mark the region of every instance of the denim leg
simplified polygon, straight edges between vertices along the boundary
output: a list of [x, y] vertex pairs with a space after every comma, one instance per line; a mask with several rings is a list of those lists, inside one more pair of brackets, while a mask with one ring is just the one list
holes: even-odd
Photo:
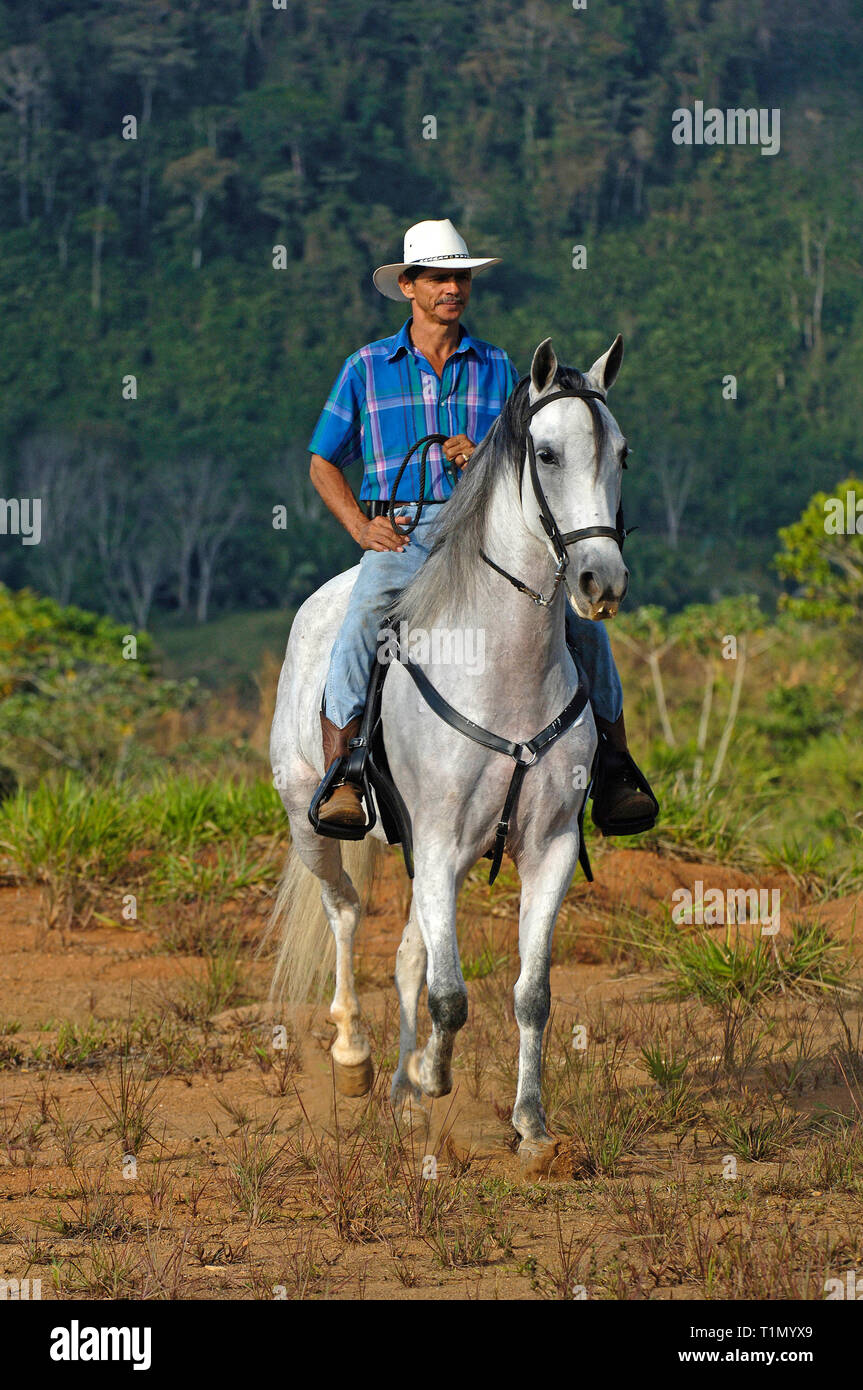
[[591, 691], [590, 700], [596, 714], [611, 723], [616, 722], [623, 710], [623, 695], [621, 681], [615, 664], [605, 623], [579, 617], [568, 602], [566, 608], [566, 631], [576, 650], [590, 683]]
[[326, 687], [326, 715], [340, 729], [363, 710], [383, 619], [398, 594], [418, 571], [427, 556], [430, 543], [428, 530], [437, 508], [428, 508], [404, 552], [365, 551], [361, 559], [359, 574], [351, 595], [344, 620], [333, 647]]

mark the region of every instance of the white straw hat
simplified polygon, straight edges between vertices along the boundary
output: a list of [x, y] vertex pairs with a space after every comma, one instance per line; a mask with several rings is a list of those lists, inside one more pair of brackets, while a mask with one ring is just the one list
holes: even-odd
[[431, 268], [471, 269], [476, 273], [499, 262], [501, 258], [471, 258], [467, 245], [448, 218], [440, 221], [429, 220], [418, 223], [408, 229], [404, 237], [404, 262], [380, 266], [373, 274], [373, 281], [377, 289], [388, 298], [402, 302], [406, 299], [398, 283], [398, 277], [409, 266], [421, 265]]

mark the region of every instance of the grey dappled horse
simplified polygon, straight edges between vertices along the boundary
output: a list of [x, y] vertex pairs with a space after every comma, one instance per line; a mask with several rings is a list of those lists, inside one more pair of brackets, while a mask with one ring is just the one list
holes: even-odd
[[[577, 673], [564, 638], [564, 588], [578, 615], [594, 618], [614, 616], [629, 581], [615, 532], [626, 443], [604, 400], [620, 366], [623, 350], [620, 336], [585, 375], [559, 366], [549, 338], [536, 348], [529, 378], [516, 388], [440, 515], [433, 551], [401, 597], [398, 615], [409, 631], [483, 634], [485, 666], [452, 663], [452, 644], [429, 642], [423, 668], [439, 693], [467, 718], [515, 743], [529, 740], [558, 716], [577, 690]], [[400, 1005], [400, 1052], [391, 1092], [394, 1105], [450, 1092], [453, 1039], [467, 1018], [467, 994], [459, 959], [455, 902], [465, 875], [491, 846], [513, 771], [512, 760], [469, 739], [433, 712], [400, 662], [394, 662], [383, 688], [382, 717], [388, 763], [412, 819], [415, 866], [411, 909], [397, 954], [395, 978]], [[316, 836], [306, 814], [323, 773], [319, 713], [331, 650], [358, 570], [353, 569], [332, 579], [302, 604], [293, 624], [279, 681], [271, 741], [274, 778], [290, 820], [292, 846], [270, 927], [280, 938], [273, 993], [297, 1002], [332, 968], [332, 942], [335, 948], [335, 991], [330, 1014], [337, 1029], [332, 1054], [339, 1090], [364, 1095], [372, 1083], [370, 1047], [363, 1027], [353, 978], [353, 939], [361, 917], [361, 899], [381, 822], [360, 844]], [[553, 924], [578, 862], [580, 811], [596, 746], [595, 726], [589, 707], [527, 767], [506, 842], [521, 879], [519, 930], [520, 972], [513, 991], [520, 1041], [517, 1093], [512, 1117], [523, 1161], [542, 1165], [555, 1152], [540, 1097], [542, 1036], [550, 1013], [550, 964]], [[528, 430], [533, 444], [535, 475], [564, 545], [565, 573], [543, 521], [543, 507], [526, 460]], [[425, 983], [432, 1026], [426, 1046], [417, 1049], [417, 1003]], [[483, 559], [479, 551], [535, 593], [533, 600]], [[538, 402], [573, 388], [581, 393]], [[572, 542], [572, 530], [591, 533]]]

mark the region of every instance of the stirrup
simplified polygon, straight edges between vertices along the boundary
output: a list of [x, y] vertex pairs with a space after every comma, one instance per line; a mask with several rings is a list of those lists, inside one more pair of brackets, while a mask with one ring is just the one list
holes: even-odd
[[[367, 747], [364, 737], [360, 737], [350, 740], [348, 754], [334, 760], [315, 793], [309, 808], [308, 817], [315, 832], [326, 837], [347, 840], [362, 840], [376, 824], [377, 816], [367, 773]], [[348, 782], [357, 788], [362, 797], [366, 819], [365, 826], [348, 825], [335, 822], [322, 822], [319, 815], [322, 804], [336, 787]]]
[[[619, 749], [608, 750], [600, 737], [593, 790], [592, 822], [607, 837], [639, 834], [652, 828], [656, 824], [660, 811], [659, 803], [650, 785], [630, 754]], [[603, 805], [606, 783], [609, 779], [612, 766], [616, 763], [618, 769], [625, 768], [636, 788], [648, 796], [653, 805], [653, 810], [642, 815], [628, 818], [614, 817], [610, 819], [604, 814]]]

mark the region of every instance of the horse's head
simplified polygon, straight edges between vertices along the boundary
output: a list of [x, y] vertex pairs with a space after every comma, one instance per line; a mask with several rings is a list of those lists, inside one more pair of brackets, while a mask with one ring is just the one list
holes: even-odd
[[[614, 617], [627, 589], [629, 574], [616, 536], [622, 472], [627, 452], [626, 442], [604, 399], [616, 377], [623, 357], [623, 340], [619, 334], [607, 352], [596, 361], [584, 377], [560, 368], [549, 337], [536, 348], [531, 368], [529, 394], [531, 411], [523, 490], [523, 507], [528, 526], [537, 537], [547, 543], [557, 559], [562, 544], [569, 561], [565, 577], [570, 599], [576, 612], [584, 618], [603, 619]], [[573, 391], [561, 399], [553, 399], [559, 391]], [[613, 534], [596, 535], [597, 528]], [[595, 533], [579, 537], [582, 530]]]

